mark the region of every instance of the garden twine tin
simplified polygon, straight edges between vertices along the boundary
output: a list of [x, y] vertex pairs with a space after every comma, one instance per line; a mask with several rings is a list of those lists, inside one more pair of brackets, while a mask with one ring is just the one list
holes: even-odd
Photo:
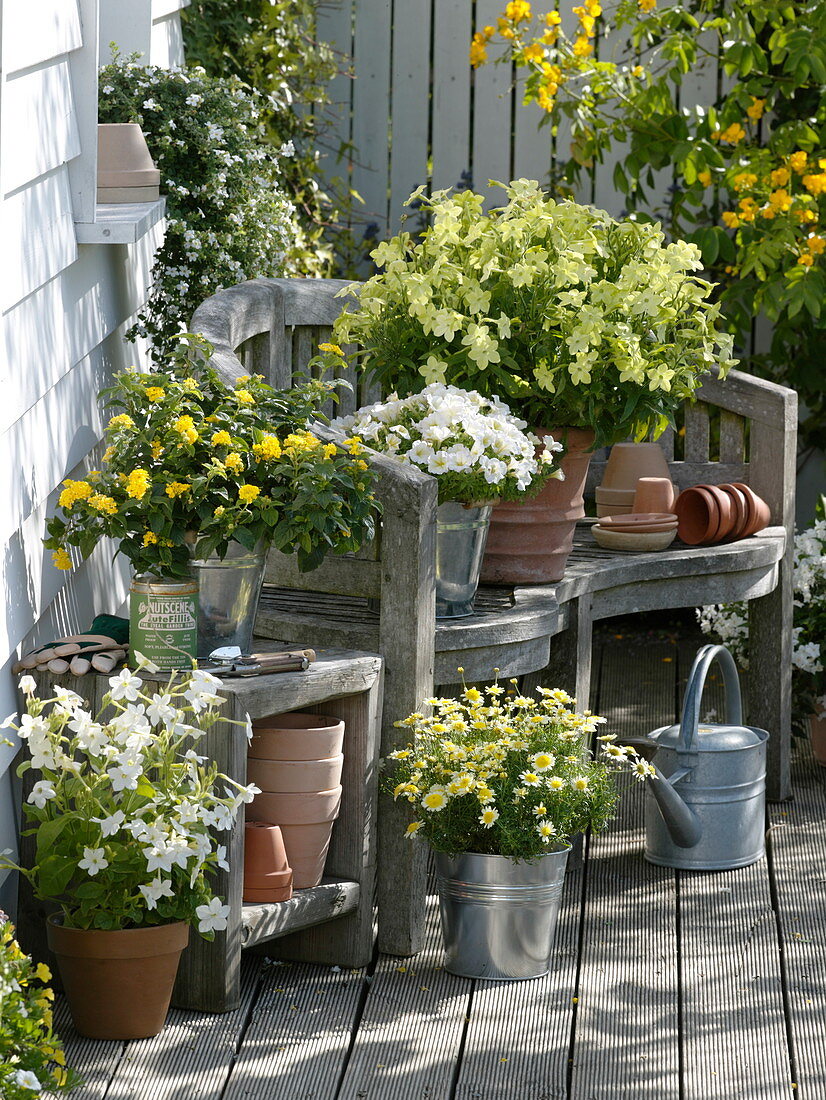
[[197, 651], [198, 585], [196, 581], [179, 582], [161, 578], [135, 577], [130, 588], [130, 647], [133, 653], [138, 651], [164, 671], [192, 668]]

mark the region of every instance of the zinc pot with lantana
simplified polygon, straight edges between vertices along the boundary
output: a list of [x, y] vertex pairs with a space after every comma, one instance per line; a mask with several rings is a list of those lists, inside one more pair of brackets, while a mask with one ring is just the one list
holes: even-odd
[[643, 779], [654, 772], [650, 765], [609, 733], [597, 736], [598, 755], [590, 751], [591, 738], [605, 719], [573, 710], [575, 701], [562, 691], [539, 688], [540, 700], [510, 692], [515, 679], [507, 687], [497, 682], [484, 688], [466, 687], [460, 699], [427, 699], [432, 717], [416, 712], [396, 725], [409, 728], [414, 738], [407, 747], [388, 754], [393, 763], [384, 787], [395, 799], [409, 801], [413, 817], [406, 835], [427, 840], [435, 855], [446, 969], [461, 976], [491, 979], [530, 979], [548, 972], [571, 836], [587, 828], [598, 830], [610, 821], [617, 798], [615, 772], [626, 769]]
[[46, 544], [59, 568], [72, 568], [72, 546], [85, 558], [105, 535], [118, 540], [118, 549], [134, 566], [130, 629], [131, 643], [165, 670], [191, 667], [193, 657], [207, 657], [214, 648], [233, 644], [248, 652], [268, 546], [296, 555], [301, 570], [317, 568], [326, 552], [342, 553], [357, 549], [373, 532], [372, 474], [362, 456], [317, 437], [309, 428], [336, 385], [314, 380], [286, 391], [275, 391], [259, 376], [242, 376], [230, 384], [208, 365], [213, 348], [200, 336], [185, 335], [163, 364], [150, 372], [126, 370], [99, 396], [111, 412], [102, 470], [65, 481], [59, 500], [60, 513], [49, 520]]
[[29, 879], [36, 897], [57, 907], [47, 926], [49, 947], [55, 952], [76, 1030], [90, 1038], [126, 1040], [156, 1035], [163, 1027], [180, 958], [192, 926], [209, 940], [226, 928], [229, 906], [211, 891], [210, 879], [218, 866], [226, 868], [226, 850], [212, 835], [234, 828], [242, 806], [250, 802], [258, 790], [229, 779], [198, 756], [198, 741], [218, 718], [220, 680], [198, 671], [151, 694], [140, 677], [125, 669], [111, 679], [98, 714], [88, 711], [79, 695], [57, 685], [52, 698], [37, 698], [35, 678], [24, 675], [19, 685], [26, 698], [26, 714], [5, 720], [25, 743], [29, 758], [18, 767], [19, 776], [31, 769], [38, 774], [24, 807], [28, 831], [36, 840], [33, 865], [25, 869], [0, 856], [0, 866], [16, 868]]
[[436, 540], [436, 618], [458, 618], [472, 614], [493, 504], [498, 501], [519, 501], [536, 494], [550, 478], [561, 478], [558, 453], [563, 447], [551, 439], [543, 441], [526, 430], [526, 424], [510, 414], [509, 408], [496, 398], [434, 382], [419, 393], [403, 399], [393, 394], [388, 400], [363, 407], [353, 415], [334, 420], [331, 427], [345, 430], [355, 440], [430, 474], [438, 480], [438, 502]]
[[[575, 521], [584, 514], [582, 495], [591, 449], [628, 438], [663, 432], [680, 403], [694, 394], [703, 376], [717, 366], [723, 374], [731, 363], [731, 337], [715, 331], [719, 307], [709, 301], [713, 286], [692, 274], [702, 267], [697, 246], [680, 241], [667, 244], [658, 226], [629, 219], [617, 221], [601, 210], [551, 198], [535, 181], [518, 180], [505, 187], [506, 205], [485, 213], [483, 196], [470, 192], [415, 194], [430, 225], [417, 239], [405, 232], [378, 246], [371, 255], [384, 270], [351, 290], [357, 300], [337, 319], [333, 334], [338, 343], [356, 345], [355, 357], [386, 392], [412, 393], [435, 381], [498, 396], [539, 435], [550, 433], [565, 446], [565, 481], [551, 482], [534, 500], [522, 505], [502, 504], [494, 512], [483, 579], [540, 583], [560, 579], [571, 546]], [[525, 538], [522, 554], [512, 544]]]

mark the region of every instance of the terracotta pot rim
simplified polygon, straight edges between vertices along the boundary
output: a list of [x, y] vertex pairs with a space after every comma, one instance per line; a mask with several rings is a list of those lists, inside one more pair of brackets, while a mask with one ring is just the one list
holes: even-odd
[[[190, 929], [188, 922], [178, 921], [127, 929], [106, 930], [102, 929], [77, 929], [63, 924], [60, 913], [50, 915], [47, 920], [47, 936], [50, 946], [56, 955], [79, 958], [112, 959], [146, 958], [181, 952], [188, 945]], [[158, 951], [158, 940], [167, 941], [165, 950]]]
[[[701, 486], [691, 486], [681, 492], [674, 505], [679, 521], [678, 533], [682, 541], [689, 545], [700, 545], [713, 542], [720, 525], [721, 516], [719, 504], [714, 496]], [[705, 524], [701, 534], [698, 533], [703, 521], [697, 519], [697, 531], [690, 530], [689, 525], [692, 521], [688, 516], [684, 515], [686, 507], [692, 507], [692, 502], [696, 497], [704, 504], [706, 513]]]
[[276, 715], [267, 716], [252, 723], [253, 735], [258, 731], [268, 733], [274, 730], [284, 729], [292, 732], [297, 730], [312, 733], [318, 732], [329, 733], [344, 725], [343, 720], [332, 716], [318, 715], [297, 711]]

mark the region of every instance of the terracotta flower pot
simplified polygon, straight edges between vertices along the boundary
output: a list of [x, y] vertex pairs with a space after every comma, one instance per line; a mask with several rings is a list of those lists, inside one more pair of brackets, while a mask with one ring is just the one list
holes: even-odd
[[566, 480], [551, 479], [535, 498], [519, 503], [500, 503], [493, 508], [481, 578], [483, 582], [498, 584], [529, 583], [540, 584], [558, 581], [563, 575], [566, 563], [572, 549], [576, 521], [584, 517], [584, 488], [595, 434], [591, 429], [562, 428], [550, 431], [533, 429], [541, 438], [548, 435], [566, 444], [567, 452], [561, 464]]
[[344, 758], [342, 753], [325, 759], [290, 760], [270, 759], [248, 759], [247, 780], [255, 783], [264, 791], [274, 791], [283, 793], [298, 792], [314, 792], [328, 790], [340, 784]]
[[613, 446], [603, 473], [602, 488], [636, 491], [637, 482], [642, 478], [656, 477], [670, 480], [670, 472], [664, 452], [658, 443], [618, 443]]
[[770, 510], [766, 502], [753, 491], [749, 486], [742, 483], [732, 483], [733, 488], [740, 490], [744, 495], [749, 513], [742, 537], [747, 537], [757, 533], [765, 528], [771, 522]]
[[289, 713], [267, 717], [253, 723], [253, 738], [248, 751], [248, 757], [255, 759], [271, 759], [290, 760], [325, 759], [337, 756], [342, 752], [345, 727], [343, 721], [333, 717], [313, 714]]
[[734, 485], [725, 484], [718, 487], [731, 498], [733, 518], [732, 527], [726, 541], [735, 541], [742, 538], [749, 518], [749, 509], [745, 496], [741, 490]]
[[672, 513], [675, 499], [674, 485], [668, 477], [643, 477], [638, 480], [635, 491], [633, 509], [633, 513]]
[[716, 500], [705, 488], [697, 486], [684, 490], [677, 499], [674, 508], [679, 520], [678, 534], [681, 540], [689, 545], [704, 545], [712, 542], [716, 536], [720, 521], [720, 510]]
[[340, 785], [334, 789], [315, 793], [285, 793], [263, 792], [255, 797], [248, 811], [253, 815], [279, 823], [290, 866], [293, 871], [293, 884], [296, 889], [304, 889], [318, 885], [322, 878], [333, 827], [340, 808], [342, 789]]
[[64, 927], [58, 917], [51, 916], [46, 925], [49, 946], [56, 956], [74, 1024], [80, 1034], [89, 1038], [123, 1040], [147, 1038], [158, 1034], [163, 1029], [181, 954], [189, 940], [189, 925], [182, 922], [117, 931], [85, 930]]
[[98, 124], [98, 137], [97, 202], [104, 203], [150, 202], [159, 199], [160, 172], [154, 164], [144, 135], [139, 125], [134, 123]]
[[811, 715], [809, 719], [809, 725], [810, 739], [813, 755], [816, 763], [822, 767], [826, 767], [826, 717], [819, 717], [816, 715]]
[[288, 900], [292, 895], [293, 874], [289, 866], [283, 839], [279, 826], [264, 822], [248, 821], [245, 825], [243, 899], [247, 902], [275, 902]]

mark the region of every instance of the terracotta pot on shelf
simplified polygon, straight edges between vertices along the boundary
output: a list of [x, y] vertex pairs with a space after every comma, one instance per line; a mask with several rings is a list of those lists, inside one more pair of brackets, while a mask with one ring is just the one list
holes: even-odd
[[746, 527], [749, 515], [749, 509], [745, 496], [741, 490], [733, 485], [725, 484], [718, 487], [731, 498], [733, 519], [731, 531], [728, 536], [728, 541], [734, 541], [741, 538]]
[[181, 954], [189, 940], [189, 925], [183, 922], [116, 931], [88, 930], [65, 927], [55, 915], [47, 921], [47, 935], [49, 946], [56, 956], [74, 1025], [79, 1034], [94, 1039], [126, 1040], [147, 1038], [158, 1034], [163, 1029]]
[[820, 717], [814, 714], [809, 717], [809, 725], [810, 741], [815, 762], [822, 767], [826, 767], [826, 716]]
[[696, 486], [684, 490], [677, 499], [674, 507], [679, 521], [678, 533], [681, 540], [689, 545], [705, 545], [714, 541], [720, 522], [720, 510], [716, 500], [705, 488]]
[[294, 713], [269, 717], [253, 724], [253, 738], [248, 755], [248, 779], [262, 789], [247, 810], [248, 818], [276, 823], [280, 828], [295, 890], [317, 886], [321, 880], [335, 820], [338, 816], [342, 794], [341, 779], [343, 760], [344, 723], [334, 717]]
[[160, 173], [154, 164], [144, 135], [139, 125], [134, 123], [98, 124], [98, 137], [97, 199], [98, 203], [143, 203], [155, 201], [159, 198]]
[[742, 537], [746, 537], [757, 533], [765, 528], [770, 522], [770, 510], [766, 502], [753, 491], [749, 486], [742, 483], [732, 483], [732, 487], [742, 492], [745, 498], [749, 514]]
[[289, 866], [280, 827], [266, 822], [247, 821], [245, 825], [244, 854], [244, 879], [243, 900], [247, 902], [277, 902], [289, 900], [292, 895], [293, 872]]
[[494, 584], [539, 584], [557, 582], [563, 575], [566, 563], [572, 549], [576, 522], [584, 517], [584, 488], [595, 434], [591, 429], [561, 428], [552, 430], [532, 429], [541, 437], [550, 436], [566, 445], [566, 453], [561, 464], [566, 480], [550, 479], [536, 497], [524, 502], [496, 504], [493, 508], [481, 578], [483, 582]]

